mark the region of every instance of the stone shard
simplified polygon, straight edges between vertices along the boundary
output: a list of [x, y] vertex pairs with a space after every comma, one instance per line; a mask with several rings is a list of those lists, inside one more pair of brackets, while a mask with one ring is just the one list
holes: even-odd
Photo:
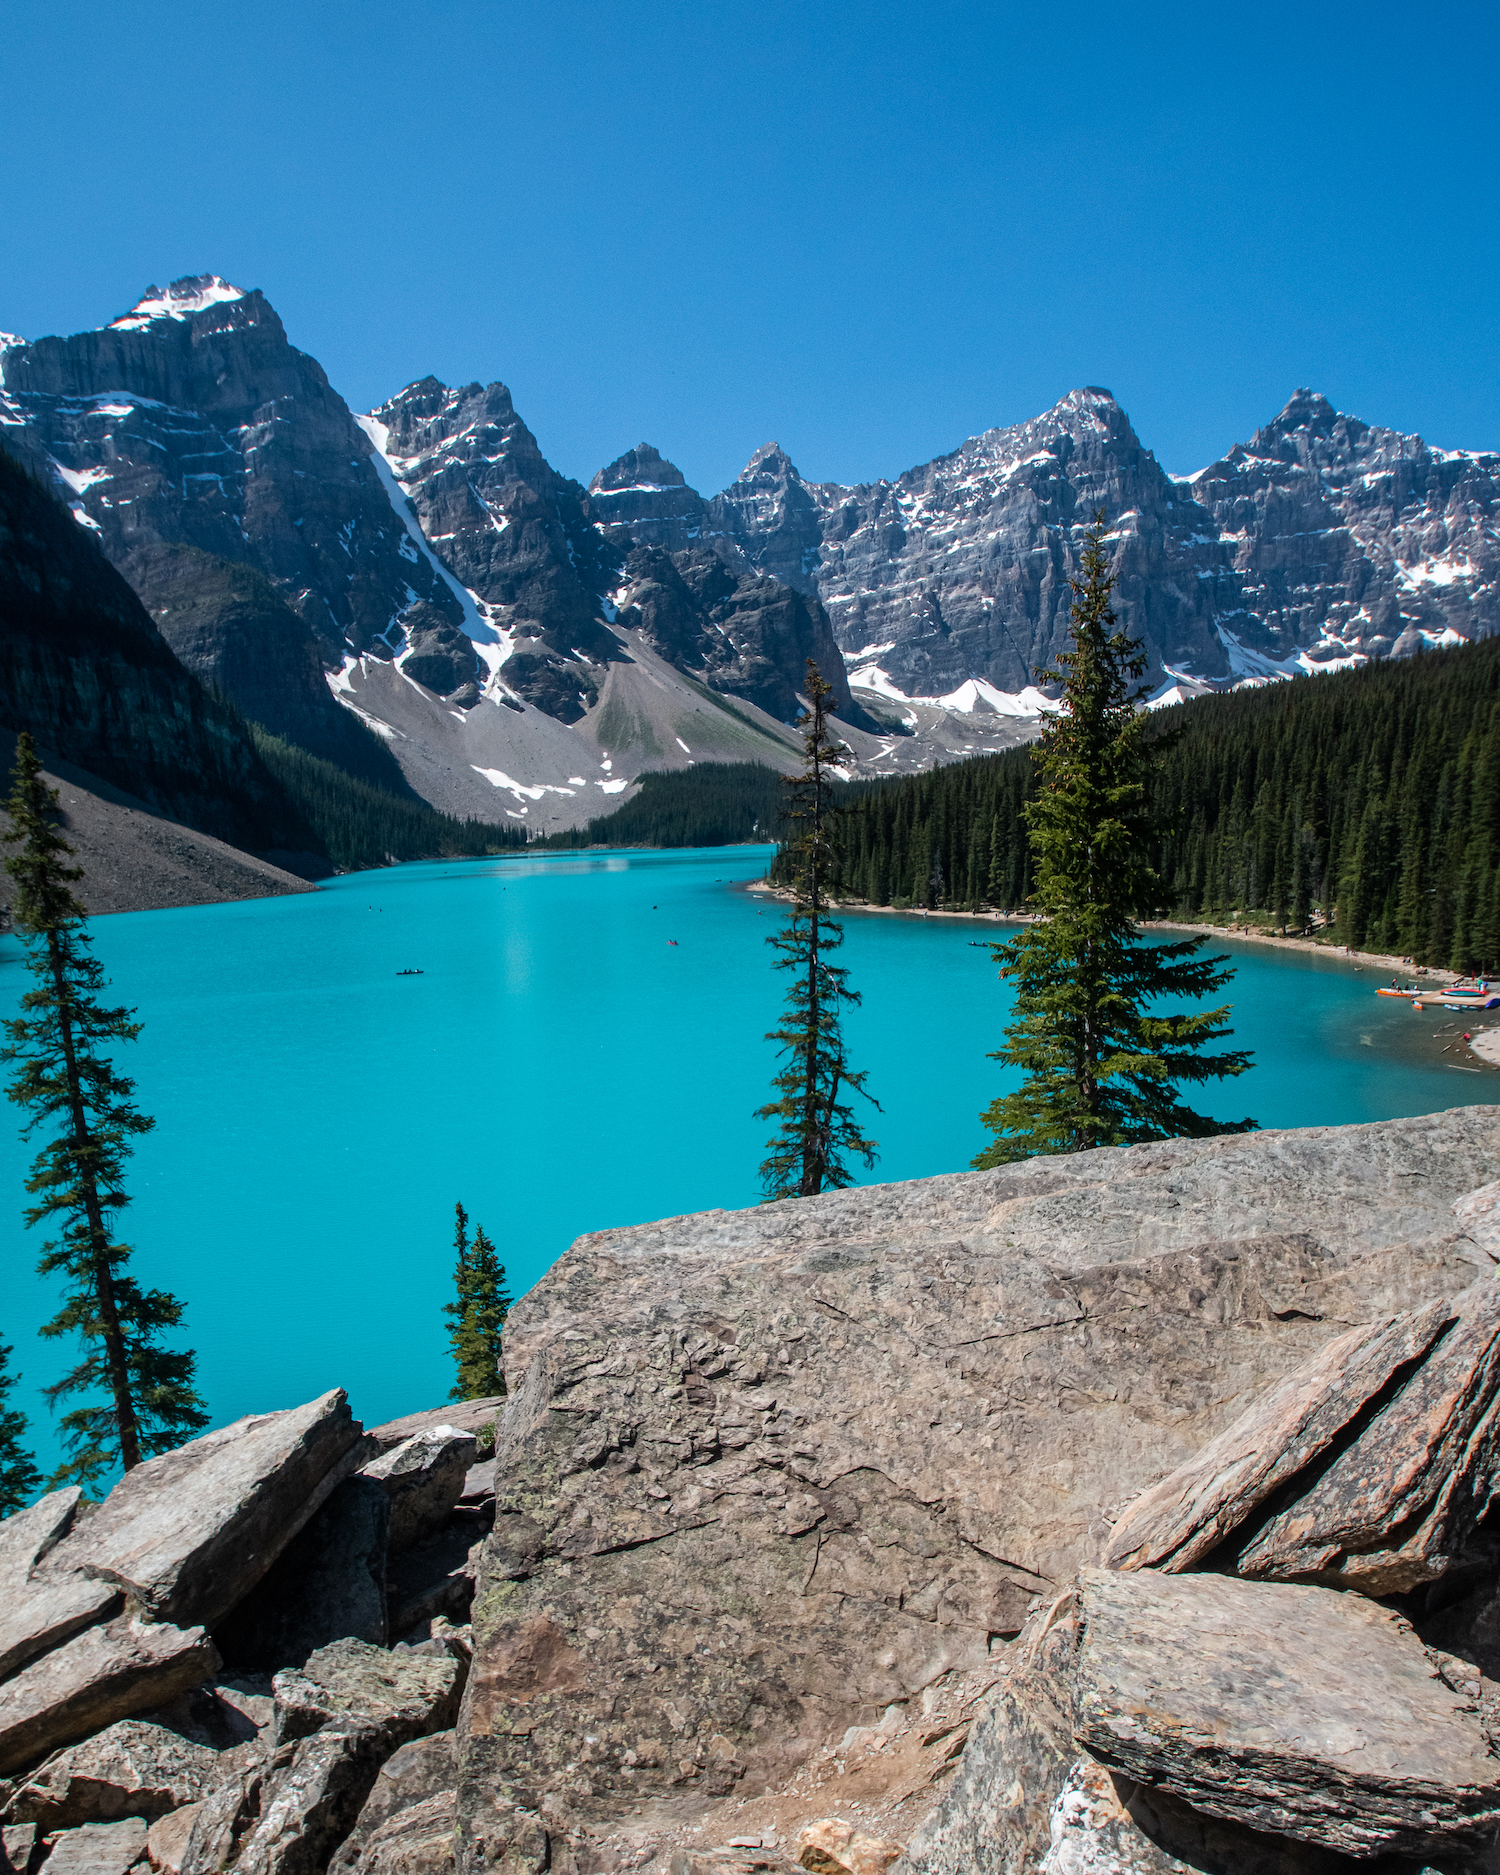
[[40, 1859], [38, 1839], [34, 1824], [0, 1826], [0, 1875], [29, 1875], [32, 1868]]
[[1441, 1681], [1420, 1643], [1400, 1617], [1367, 1599], [1299, 1585], [1254, 1583], [1223, 1576], [1087, 1570], [1080, 1575], [1082, 1633], [1077, 1658], [1073, 1721], [1077, 1742], [1111, 1770], [1166, 1792], [1212, 1816], [1361, 1858], [1386, 1853], [1439, 1857], [1486, 1847], [1500, 1825], [1500, 1769], [1472, 1710]]
[[1454, 1202], [1452, 1211], [1460, 1226], [1473, 1241], [1496, 1261], [1500, 1261], [1500, 1179], [1481, 1186]]
[[118, 1610], [122, 1599], [116, 1588], [67, 1571], [36, 1574], [72, 1526], [81, 1491], [76, 1486], [45, 1495], [34, 1504], [0, 1521], [0, 1681], [30, 1660]]
[[[1479, 1108], [1371, 1126], [1166, 1142], [683, 1218], [582, 1237], [507, 1317], [508, 1404], [498, 1432], [495, 1527], [485, 1543], [472, 1614], [475, 1654], [460, 1732], [462, 1861], [475, 1870], [497, 1786], [517, 1807], [493, 1824], [496, 1844], [565, 1788], [568, 1831], [591, 1853], [658, 1806], [691, 1818], [707, 1845], [736, 1833], [717, 1810], [751, 1791], [789, 1789], [825, 1743], [918, 1701], [948, 1674], [989, 1671], [1037, 1598], [1047, 1606], [1108, 1540], [1110, 1517], [1195, 1454], [1280, 1381], [1351, 1329], [1437, 1304], [1439, 1316], [1492, 1265], [1455, 1226], [1453, 1201], [1500, 1173], [1500, 1112]], [[914, 1805], [874, 1834], [900, 1836]]]
[[57, 1839], [47, 1859], [46, 1867], [56, 1875], [123, 1875], [146, 1853], [147, 1825], [143, 1820], [133, 1818], [118, 1822], [90, 1824], [63, 1832]]
[[[353, 1829], [330, 1863], [330, 1875], [357, 1865], [365, 1868], [371, 1860], [383, 1869], [392, 1867], [397, 1857], [408, 1852], [395, 1846], [409, 1842], [405, 1831], [394, 1827], [411, 1811], [440, 1799], [439, 1810], [447, 1835], [447, 1856], [452, 1859], [452, 1836], [456, 1818], [455, 1790], [457, 1767], [454, 1733], [450, 1730], [416, 1739], [402, 1746], [382, 1765]], [[412, 1840], [426, 1841], [432, 1830], [432, 1813], [423, 1813]]]
[[319, 1875], [356, 1821], [389, 1746], [383, 1726], [348, 1717], [296, 1742], [288, 1764], [265, 1783], [258, 1817], [242, 1839], [234, 1865], [237, 1875]]
[[473, 1434], [445, 1424], [426, 1428], [364, 1467], [359, 1476], [380, 1483], [390, 1502], [389, 1552], [398, 1555], [437, 1531], [457, 1503], [468, 1472], [477, 1458], [477, 1443]]
[[898, 1842], [862, 1833], [840, 1818], [824, 1818], [805, 1827], [796, 1841], [796, 1861], [813, 1875], [883, 1875], [901, 1856], [904, 1847]]
[[1141, 1495], [1115, 1525], [1102, 1559], [1107, 1568], [1184, 1570], [1200, 1562], [1284, 1484], [1318, 1458], [1400, 1371], [1421, 1359], [1458, 1314], [1458, 1306], [1442, 1300], [1417, 1311], [1360, 1326], [1328, 1343], [1310, 1360], [1275, 1384], [1228, 1428], [1191, 1459]]
[[356, 1720], [375, 1727], [385, 1742], [385, 1752], [427, 1733], [450, 1729], [456, 1720], [462, 1669], [450, 1654], [391, 1653], [351, 1639], [315, 1651], [302, 1668], [275, 1675], [275, 1742], [280, 1745], [305, 1737], [333, 1721]]
[[316, 1649], [346, 1637], [384, 1646], [388, 1635], [386, 1584], [387, 1536], [390, 1514], [388, 1494], [379, 1482], [357, 1475], [341, 1482], [245, 1599], [217, 1629], [214, 1637], [230, 1666], [251, 1673], [300, 1664]]
[[455, 1868], [457, 1819], [455, 1793], [451, 1788], [436, 1793], [386, 1818], [363, 1843], [358, 1860], [352, 1866], [357, 1875], [444, 1875]]
[[1236, 1567], [1242, 1575], [1354, 1587], [1374, 1597], [1401, 1593], [1440, 1576], [1465, 1552], [1500, 1483], [1500, 1278], [1490, 1278], [1462, 1296], [1459, 1317], [1427, 1355], [1421, 1366], [1302, 1493], [1249, 1537], [1237, 1552]]
[[123, 1720], [52, 1757], [17, 1789], [7, 1808], [13, 1821], [34, 1822], [45, 1832], [133, 1816], [151, 1820], [203, 1799], [218, 1778], [220, 1753], [156, 1724], [138, 1720]]
[[253, 1829], [258, 1818], [267, 1776], [267, 1762], [259, 1758], [226, 1778], [211, 1795], [198, 1805], [180, 1861], [179, 1875], [213, 1875], [233, 1864], [248, 1833]]
[[149, 1825], [147, 1839], [147, 1855], [152, 1869], [159, 1875], [181, 1875], [181, 1868], [201, 1804], [191, 1803], [160, 1817]]
[[220, 1663], [218, 1653], [203, 1629], [140, 1622], [124, 1615], [103, 1626], [88, 1629], [0, 1685], [0, 1775], [26, 1767], [47, 1752], [174, 1697], [213, 1675]]
[[75, 1569], [125, 1591], [128, 1601], [154, 1620], [214, 1626], [247, 1594], [362, 1455], [361, 1435], [342, 1390], [335, 1390], [297, 1409], [248, 1417], [144, 1463], [127, 1474], [84, 1525], [58, 1545], [48, 1565], [52, 1570]]

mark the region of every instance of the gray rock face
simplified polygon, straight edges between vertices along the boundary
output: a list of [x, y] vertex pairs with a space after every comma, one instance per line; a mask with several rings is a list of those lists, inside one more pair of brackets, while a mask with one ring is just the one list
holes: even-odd
[[1500, 1113], [1482, 1107], [1427, 1119], [1107, 1151], [583, 1237], [507, 1320], [508, 1407], [497, 1448], [497, 1510], [473, 1611], [475, 1660], [460, 1733], [460, 1813], [466, 1841], [487, 1840], [492, 1789], [530, 1813], [546, 1798], [571, 1829], [604, 1835], [656, 1802], [699, 1816], [730, 1794], [777, 1786], [821, 1742], [975, 1665], [1100, 1552], [1110, 1516], [1224, 1430], [1263, 1392], [1353, 1326], [1456, 1296], [1493, 1265], [1453, 1219], [1453, 1201], [1497, 1175]]
[[357, 1475], [341, 1482], [259, 1583], [216, 1631], [216, 1641], [232, 1669], [259, 1673], [303, 1662], [317, 1649], [341, 1639], [353, 1639], [383, 1646], [388, 1638], [386, 1579], [390, 1499], [379, 1482]]
[[124, 1817], [156, 1818], [203, 1799], [218, 1776], [219, 1753], [152, 1722], [126, 1719], [52, 1758], [19, 1787], [6, 1808], [11, 1821], [36, 1823], [45, 1833], [86, 1823], [117, 1820]]
[[76, 1571], [124, 1591], [131, 1602], [157, 1620], [214, 1624], [243, 1598], [361, 1456], [360, 1432], [341, 1389], [296, 1409], [246, 1418], [151, 1460], [126, 1475], [85, 1524], [57, 1546], [48, 1559], [48, 1572]]
[[1313, 664], [1355, 653], [1375, 657], [1407, 654], [1452, 632], [1463, 638], [1483, 637], [1500, 626], [1500, 547], [1493, 522], [1500, 509], [1500, 455], [1431, 449], [1424, 441], [1341, 414], [1322, 396], [1299, 389], [1275, 420], [1223, 458], [1179, 484], [1212, 514], [1220, 538], [1232, 551], [1244, 611], [1220, 618], [1249, 648], [1281, 660], [1304, 650]]
[[626, 551], [631, 545], [661, 548], [670, 553], [689, 549], [703, 537], [708, 506], [703, 497], [687, 485], [682, 472], [645, 441], [597, 473], [588, 487], [588, 514], [605, 537], [621, 541]]
[[473, 1434], [447, 1424], [427, 1428], [364, 1467], [360, 1476], [379, 1485], [390, 1503], [389, 1551], [400, 1554], [437, 1530], [456, 1505], [469, 1470], [477, 1458], [477, 1442]]
[[352, 1865], [361, 1875], [443, 1875], [455, 1867], [457, 1825], [455, 1793], [450, 1789], [435, 1793], [390, 1816], [377, 1827], [363, 1845], [358, 1861]]
[[1077, 1741], [1106, 1766], [1181, 1797], [1199, 1811], [1362, 1857], [1391, 1851], [1429, 1858], [1486, 1847], [1500, 1825], [1500, 1767], [1474, 1714], [1437, 1676], [1421, 1644], [1400, 1617], [1365, 1598], [1316, 1588], [1251, 1583], [1217, 1575], [1085, 1570], [1079, 1579], [1083, 1622], [1073, 1718]]
[[908, 696], [947, 696], [972, 677], [1019, 694], [1065, 644], [1082, 531], [1102, 505], [1114, 526], [1115, 605], [1125, 627], [1146, 641], [1152, 660], [1212, 678], [1229, 674], [1215, 616], [1239, 603], [1231, 556], [1210, 516], [1159, 467], [1107, 390], [1076, 390], [1040, 418], [973, 437], [953, 453], [887, 482], [854, 486], [806, 484], [776, 444], [757, 453], [740, 478], [711, 503], [713, 520], [756, 567], [823, 599], [854, 681], [877, 666]]
[[382, 1453], [388, 1452], [420, 1433], [437, 1426], [450, 1425], [479, 1437], [483, 1429], [493, 1426], [506, 1409], [506, 1395], [496, 1395], [470, 1401], [456, 1402], [421, 1410], [367, 1430], [365, 1437]]
[[1303, 390], [1252, 441], [1190, 478], [1166, 476], [1106, 390], [1076, 390], [1040, 418], [973, 437], [951, 454], [890, 480], [855, 486], [805, 483], [778, 444], [758, 451], [739, 479], [710, 503], [702, 532], [734, 542], [754, 566], [824, 601], [854, 678], [879, 667], [909, 696], [947, 695], [972, 676], [1015, 694], [1063, 646], [1081, 528], [1101, 504], [1110, 518], [1121, 622], [1145, 641], [1152, 664], [1213, 682], [1279, 665], [1310, 669], [1335, 657], [1404, 655], [1451, 632], [1470, 639], [1500, 628], [1500, 554], [1493, 523], [1500, 501], [1500, 457], [1431, 449], [1419, 438], [1369, 426]]
[[0, 1776], [31, 1765], [47, 1752], [170, 1699], [210, 1677], [220, 1665], [219, 1656], [202, 1628], [182, 1629], [166, 1623], [141, 1623], [123, 1616], [105, 1625], [88, 1629], [20, 1671], [0, 1686]]
[[321, 667], [373, 646], [389, 655], [391, 630], [415, 599], [459, 623], [459, 606], [427, 554], [413, 546], [372, 463], [368, 441], [316, 362], [290, 345], [278, 317], [259, 291], [243, 293], [212, 275], [150, 291], [134, 311], [101, 330], [13, 346], [2, 359], [4, 411], [33, 449], [55, 464], [60, 489], [143, 600], [177, 655], [204, 681], [219, 684], [254, 718], [335, 760], [370, 765], [358, 727], [330, 697]]

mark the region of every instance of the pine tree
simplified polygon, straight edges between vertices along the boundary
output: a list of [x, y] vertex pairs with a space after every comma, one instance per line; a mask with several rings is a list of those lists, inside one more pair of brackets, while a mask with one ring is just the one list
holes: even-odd
[[1031, 902], [1044, 918], [1011, 940], [991, 947], [1004, 976], [1017, 984], [1016, 1016], [995, 1058], [1026, 1073], [1022, 1087], [992, 1103], [981, 1118], [996, 1138], [973, 1162], [985, 1168], [1020, 1158], [1184, 1135], [1199, 1137], [1251, 1129], [1251, 1120], [1225, 1125], [1192, 1111], [1178, 1100], [1177, 1084], [1236, 1076], [1250, 1065], [1245, 1053], [1203, 1054], [1204, 1046], [1227, 1035], [1225, 1006], [1199, 1014], [1147, 1014], [1149, 1005], [1162, 996], [1202, 997], [1230, 980], [1222, 958], [1196, 959], [1202, 938], [1155, 946], [1141, 944], [1135, 919], [1158, 907], [1163, 892], [1150, 858], [1160, 835], [1146, 791], [1161, 745], [1151, 741], [1137, 681], [1146, 669], [1140, 643], [1116, 628], [1102, 509], [1086, 537], [1081, 580], [1073, 581], [1072, 647], [1058, 657], [1059, 671], [1038, 671], [1037, 682], [1063, 683], [1062, 709], [1049, 717], [1034, 752], [1040, 791], [1025, 811], [1036, 879]]
[[468, 1235], [468, 1216], [461, 1204], [455, 1204], [455, 1302], [445, 1305], [444, 1313], [450, 1318], [449, 1341], [459, 1378], [449, 1397], [456, 1401], [501, 1396], [507, 1392], [503, 1370], [503, 1325], [512, 1303], [506, 1289], [506, 1275], [494, 1247], [481, 1225], [470, 1242]]
[[42, 1483], [42, 1477], [31, 1456], [22, 1443], [27, 1431], [27, 1422], [23, 1413], [7, 1405], [7, 1399], [20, 1377], [8, 1371], [9, 1358], [14, 1349], [0, 1343], [0, 1519], [22, 1508], [34, 1497]]
[[0, 1059], [16, 1064], [7, 1094], [30, 1112], [24, 1135], [50, 1124], [58, 1129], [34, 1163], [26, 1188], [37, 1200], [25, 1213], [28, 1225], [54, 1220], [59, 1236], [44, 1245], [39, 1272], [65, 1278], [64, 1307], [40, 1332], [48, 1339], [76, 1333], [84, 1343], [84, 1358], [46, 1393], [51, 1402], [104, 1392], [64, 1415], [59, 1430], [71, 1458], [48, 1482], [90, 1484], [119, 1464], [127, 1471], [210, 1423], [193, 1383], [195, 1355], [158, 1346], [161, 1330], [180, 1324], [183, 1306], [163, 1290], [143, 1290], [125, 1268], [132, 1251], [112, 1238], [111, 1217], [129, 1203], [122, 1179], [133, 1141], [155, 1124], [132, 1104], [133, 1082], [117, 1074], [103, 1049], [140, 1034], [129, 1010], [102, 1004], [103, 972], [91, 949], [83, 908], [70, 889], [83, 873], [65, 862], [72, 851], [57, 829], [57, 796], [45, 783], [31, 736], [18, 738], [6, 842], [22, 849], [4, 862], [15, 885], [14, 917], [36, 985], [22, 1000], [22, 1015], [5, 1023], [9, 1042]]
[[848, 986], [847, 970], [825, 961], [843, 942], [842, 928], [827, 915], [840, 881], [832, 834], [835, 811], [830, 794], [833, 772], [851, 753], [829, 735], [827, 701], [833, 692], [809, 658], [806, 708], [797, 726], [803, 731], [804, 769], [785, 779], [788, 790], [786, 817], [795, 830], [787, 845], [792, 897], [786, 924], [766, 940], [779, 953], [775, 967], [792, 973], [779, 1029], [768, 1034], [786, 1063], [772, 1083], [779, 1097], [757, 1110], [757, 1117], [779, 1122], [760, 1170], [766, 1201], [810, 1195], [853, 1182], [845, 1158], [852, 1155], [872, 1166], [877, 1148], [856, 1124], [853, 1109], [839, 1098], [845, 1090], [856, 1092], [880, 1109], [864, 1088], [865, 1075], [851, 1071], [844, 1048], [840, 1006], [861, 1001]]

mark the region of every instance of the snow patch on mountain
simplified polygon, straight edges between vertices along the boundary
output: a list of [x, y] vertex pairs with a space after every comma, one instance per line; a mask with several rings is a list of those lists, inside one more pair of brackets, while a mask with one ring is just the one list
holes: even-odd
[[246, 298], [245, 292], [215, 274], [180, 279], [164, 290], [153, 285], [130, 312], [110, 322], [106, 330], [137, 330], [161, 318], [181, 321], [216, 304], [232, 302]]

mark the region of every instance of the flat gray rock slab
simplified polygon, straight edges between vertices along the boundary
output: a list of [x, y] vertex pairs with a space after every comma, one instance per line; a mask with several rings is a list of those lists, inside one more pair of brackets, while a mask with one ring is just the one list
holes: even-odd
[[119, 1609], [121, 1598], [115, 1587], [64, 1571], [54, 1574], [44, 1573], [49, 1555], [70, 1531], [81, 1492], [75, 1486], [51, 1493], [0, 1522], [0, 1681], [31, 1659]]
[[56, 1875], [122, 1875], [144, 1856], [147, 1843], [147, 1824], [138, 1818], [119, 1822], [87, 1825], [63, 1832], [56, 1840], [45, 1866]]
[[45, 1833], [99, 1821], [112, 1821], [131, 1816], [153, 1819], [203, 1799], [217, 1779], [220, 1753], [157, 1724], [134, 1719], [119, 1721], [90, 1738], [55, 1755], [18, 1788], [7, 1809], [12, 1820], [36, 1822]]
[[1500, 1769], [1472, 1710], [1440, 1681], [1421, 1644], [1401, 1617], [1362, 1597], [1296, 1585], [1255, 1583], [1218, 1575], [1086, 1570], [1079, 1577], [1083, 1624], [1074, 1707], [1075, 1738], [1097, 1760], [1209, 1814], [1355, 1856], [1394, 1852], [1416, 1856], [1450, 1855], [1482, 1847], [1500, 1826]]
[[139, 1622], [123, 1615], [104, 1625], [88, 1629], [0, 1684], [0, 1776], [28, 1767], [50, 1751], [173, 1698], [213, 1675], [220, 1663], [216, 1648], [203, 1630]]
[[468, 1472], [477, 1459], [477, 1443], [473, 1434], [445, 1423], [425, 1429], [364, 1467], [359, 1476], [379, 1482], [390, 1500], [389, 1553], [398, 1555], [438, 1529], [459, 1500]]
[[249, 1591], [362, 1455], [361, 1428], [351, 1417], [344, 1391], [336, 1389], [303, 1406], [283, 1412], [248, 1417], [144, 1463], [125, 1476], [89, 1520], [58, 1545], [48, 1564], [52, 1570], [73, 1569], [124, 1590], [129, 1603], [156, 1620], [213, 1627]]

